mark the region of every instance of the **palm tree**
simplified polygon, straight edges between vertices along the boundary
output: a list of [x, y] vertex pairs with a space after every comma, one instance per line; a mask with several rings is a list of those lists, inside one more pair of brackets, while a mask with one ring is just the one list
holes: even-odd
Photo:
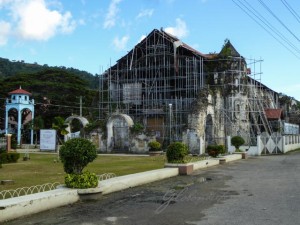
[[57, 135], [58, 141], [62, 144], [63, 142], [60, 137], [60, 135], [65, 135], [69, 133], [66, 129], [68, 126], [69, 125], [65, 124], [65, 120], [62, 117], [58, 116], [59, 117], [55, 117], [53, 122], [52, 124], [52, 128], [56, 130], [57, 131]]

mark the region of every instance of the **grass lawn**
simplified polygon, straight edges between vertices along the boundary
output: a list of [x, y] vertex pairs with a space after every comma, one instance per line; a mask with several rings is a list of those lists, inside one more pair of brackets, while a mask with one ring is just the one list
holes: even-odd
[[[63, 184], [65, 174], [62, 163], [58, 162], [54, 162], [58, 155], [43, 153], [30, 153], [30, 160], [26, 161], [22, 161], [23, 153], [17, 163], [7, 164], [3, 164], [0, 170], [0, 180], [14, 180], [16, 184], [4, 185], [0, 185], [0, 191], [4, 190], [15, 189], [21, 187], [26, 187], [48, 183], [59, 182]], [[151, 157], [143, 156], [117, 156], [99, 155], [93, 162], [88, 165], [86, 169], [97, 174], [110, 173], [114, 173], [118, 176], [162, 168], [164, 167], [165, 160], [165, 156], [155, 156]]]

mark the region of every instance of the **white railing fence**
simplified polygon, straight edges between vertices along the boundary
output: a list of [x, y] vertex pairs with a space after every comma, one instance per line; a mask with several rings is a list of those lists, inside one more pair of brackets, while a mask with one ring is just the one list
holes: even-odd
[[[47, 183], [45, 184], [32, 186], [28, 187], [24, 187], [18, 188], [14, 190], [6, 190], [0, 191], [0, 200], [3, 199], [13, 198], [16, 197], [28, 195], [43, 192], [53, 190], [57, 188], [57, 186], [62, 185], [58, 182], [54, 182], [56, 183]], [[116, 177], [116, 174], [112, 173], [104, 173], [106, 174], [97, 175], [99, 182]]]
[[[248, 155], [258, 155], [279, 154], [283, 154], [293, 150], [299, 149], [300, 147], [300, 136], [299, 134], [295, 135], [282, 135], [278, 133], [272, 133], [272, 135], [271, 136], [263, 133], [255, 138], [257, 139], [256, 144], [257, 145], [240, 146], [240, 150], [248, 152]], [[227, 138], [227, 146], [228, 152], [232, 153], [233, 152], [235, 151], [235, 147], [231, 145], [231, 138], [229, 135]]]

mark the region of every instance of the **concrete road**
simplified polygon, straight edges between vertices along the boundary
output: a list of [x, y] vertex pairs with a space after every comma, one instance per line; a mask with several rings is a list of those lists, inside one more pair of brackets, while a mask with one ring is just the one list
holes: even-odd
[[201, 225], [280, 225], [293, 225], [300, 224], [300, 151], [286, 155], [257, 157], [238, 161], [196, 172], [190, 176], [182, 176], [173, 178], [105, 196], [96, 201], [81, 202], [73, 205], [59, 208], [6, 223], [11, 225], [22, 224], [27, 225], [31, 224], [48, 225], [61, 224], [102, 225], [141, 225], [145, 224], [158, 225], [182, 225], [186, 224]]

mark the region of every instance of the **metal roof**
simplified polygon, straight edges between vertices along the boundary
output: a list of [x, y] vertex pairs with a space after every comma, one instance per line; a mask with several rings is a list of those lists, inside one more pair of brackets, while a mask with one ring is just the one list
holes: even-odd
[[20, 88], [15, 90], [8, 93], [10, 95], [16, 94], [29, 95], [33, 95], [31, 93], [25, 90], [20, 87]]

